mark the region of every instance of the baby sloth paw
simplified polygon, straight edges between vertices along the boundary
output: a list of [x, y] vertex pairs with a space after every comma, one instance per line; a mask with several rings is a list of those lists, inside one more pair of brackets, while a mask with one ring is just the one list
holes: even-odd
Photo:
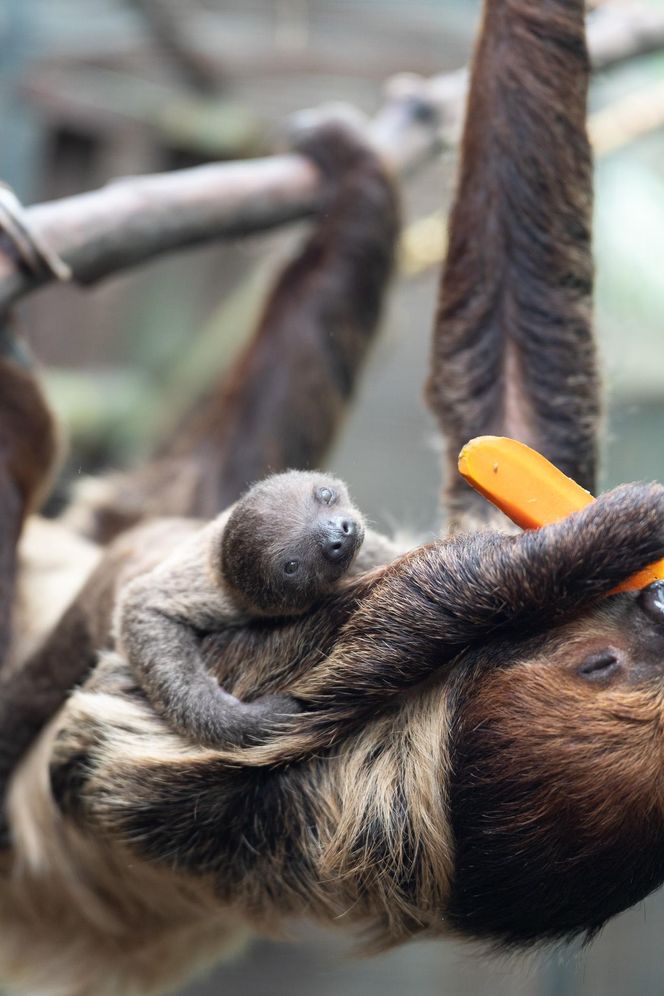
[[250, 708], [258, 720], [265, 724], [274, 725], [285, 723], [291, 718], [301, 713], [302, 707], [294, 697], [284, 693], [264, 695], [245, 705]]
[[292, 696], [285, 694], [268, 694], [249, 702], [241, 702], [237, 699], [236, 712], [236, 725], [234, 734], [230, 739], [243, 747], [257, 746], [266, 742], [274, 736], [289, 729], [291, 721], [302, 711], [300, 705]]

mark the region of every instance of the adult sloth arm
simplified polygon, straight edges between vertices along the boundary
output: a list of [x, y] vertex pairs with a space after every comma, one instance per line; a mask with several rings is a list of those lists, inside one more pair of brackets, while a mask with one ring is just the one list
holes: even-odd
[[[322, 619], [315, 617], [290, 637], [282, 630], [266, 654], [274, 670], [306, 711], [263, 746], [242, 750], [235, 760], [245, 765], [285, 763], [324, 748], [346, 735], [349, 728], [375, 714], [377, 708], [398, 704], [400, 694], [442, 671], [464, 650], [510, 634], [522, 639], [578, 614], [628, 576], [633, 566], [656, 560], [664, 542], [664, 485], [625, 485], [601, 496], [595, 504], [561, 522], [517, 537], [488, 532], [462, 536], [414, 550], [392, 564], [362, 577], [347, 591], [346, 614], [355, 598], [360, 600], [320, 662], [312, 666], [312, 653], [324, 646]], [[254, 637], [238, 632], [236, 647], [225, 645], [219, 651], [228, 661], [251, 654]], [[327, 615], [338, 624], [338, 607], [333, 603]], [[283, 654], [289, 668], [287, 679], [278, 663]], [[253, 672], [260, 684], [259, 667]]]
[[446, 440], [447, 474], [444, 501], [452, 531], [495, 520], [496, 512], [456, 473], [459, 450], [473, 436], [492, 434], [511, 436], [531, 445], [594, 494], [600, 397], [592, 319], [592, 155], [586, 131], [587, 92], [590, 72], [582, 2], [495, 0], [485, 3], [483, 24], [475, 55], [463, 141], [459, 184], [450, 220], [449, 252], [442, 273], [426, 397]]
[[[158, 457], [144, 468], [99, 482], [77, 500], [65, 519], [104, 544], [125, 531], [53, 629], [22, 666], [0, 682], [0, 801], [17, 761], [72, 689], [94, 667], [97, 651], [110, 646], [110, 621], [119, 588], [131, 577], [153, 567], [171, 551], [172, 543], [198, 526], [178, 520], [171, 531], [149, 517], [171, 515], [214, 515], [237, 497], [251, 482], [279, 468], [316, 466], [328, 448], [341, 421], [377, 326], [391, 272], [399, 225], [396, 191], [383, 166], [354, 122], [324, 119], [312, 122], [298, 134], [297, 146], [318, 165], [326, 181], [325, 199], [313, 231], [280, 274], [253, 337], [223, 385], [218, 385], [195, 407]], [[16, 483], [31, 488], [36, 466], [48, 467], [45, 454], [53, 422], [31, 379], [12, 367], [11, 376], [26, 381], [20, 404], [8, 389], [0, 403], [0, 433], [11, 433], [13, 446], [25, 433], [24, 462], [9, 462], [7, 500], [12, 500]], [[400, 550], [386, 541], [368, 544], [357, 562], [367, 567], [391, 558]], [[0, 581], [13, 578], [14, 538], [0, 550]], [[23, 509], [17, 498], [15, 514], [8, 506], [6, 529], [11, 532], [10, 512], [19, 523]], [[32, 420], [40, 428], [47, 417], [49, 431], [32, 432]], [[144, 532], [127, 528], [147, 519]], [[0, 611], [9, 612], [9, 598], [0, 602]]]
[[291, 469], [314, 469], [322, 465], [341, 425], [378, 328], [393, 269], [400, 224], [397, 190], [383, 163], [366, 139], [366, 126], [346, 116], [328, 112], [306, 116], [295, 133], [294, 146], [317, 166], [325, 180], [325, 192], [312, 232], [279, 273], [250, 341], [227, 373], [186, 414], [152, 460], [133, 471], [86, 482], [65, 518], [70, 524], [102, 544], [139, 522], [158, 516], [195, 516], [210, 519], [237, 500], [251, 484], [270, 474]]

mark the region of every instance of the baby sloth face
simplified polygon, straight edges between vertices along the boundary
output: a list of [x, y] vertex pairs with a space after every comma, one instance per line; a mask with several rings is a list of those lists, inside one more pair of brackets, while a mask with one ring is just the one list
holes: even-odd
[[345, 484], [339, 480], [316, 472], [291, 471], [269, 477], [255, 485], [236, 503], [224, 530], [221, 546], [221, 569], [225, 583], [230, 585], [247, 609], [267, 615], [286, 615], [305, 611], [317, 600], [331, 591], [348, 570], [364, 538], [364, 524], [361, 514], [351, 503]]

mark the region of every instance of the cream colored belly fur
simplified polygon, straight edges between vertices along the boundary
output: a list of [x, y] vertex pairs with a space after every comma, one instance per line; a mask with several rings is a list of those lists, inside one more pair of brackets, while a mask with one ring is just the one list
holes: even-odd
[[[135, 996], [168, 992], [180, 986], [192, 973], [216, 962], [225, 953], [236, 949], [248, 934], [235, 915], [221, 907], [208, 881], [184, 877], [139, 861], [117, 844], [87, 838], [60, 817], [50, 794], [48, 773], [53, 741], [66, 716], [77, 712], [90, 696], [78, 691], [61, 710], [19, 767], [10, 787], [9, 812], [15, 843], [13, 850], [0, 852], [0, 991], [31, 996]], [[14, 618], [16, 636], [10, 662], [15, 668], [49, 630], [100, 558], [100, 549], [57, 524], [34, 516], [28, 523], [20, 547], [20, 582]], [[145, 715], [131, 717], [132, 706], [109, 700], [108, 709], [126, 708], [123, 724], [135, 720], [145, 744]], [[160, 724], [154, 716], [154, 734], [159, 740]], [[94, 701], [93, 712], [104, 704]]]

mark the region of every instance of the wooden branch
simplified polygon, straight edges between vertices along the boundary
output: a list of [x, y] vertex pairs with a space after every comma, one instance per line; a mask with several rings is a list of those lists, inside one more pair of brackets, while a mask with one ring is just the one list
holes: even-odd
[[589, 43], [593, 65], [596, 70], [607, 69], [636, 57], [654, 53], [664, 48], [664, 8], [632, 6], [622, 8], [614, 6], [600, 7], [589, 19]]
[[643, 87], [624, 96], [601, 110], [594, 113], [589, 120], [589, 133], [596, 155], [605, 155], [611, 153], [644, 135], [664, 127], [664, 79]]
[[[31, 207], [24, 213], [31, 227], [71, 268], [76, 283], [87, 284], [161, 254], [205, 241], [268, 229], [312, 213], [320, 190], [320, 177], [312, 164], [300, 156], [290, 155], [245, 162], [204, 166], [182, 171], [117, 180], [100, 190]], [[0, 237], [0, 315], [17, 299], [52, 279], [49, 272], [32, 273], [21, 267], [6, 238]]]
[[[321, 178], [312, 164], [296, 154], [251, 161], [207, 166], [164, 174], [123, 179], [94, 192], [31, 207], [25, 211], [25, 222], [38, 238], [69, 266], [77, 283], [87, 284], [172, 250], [267, 229], [310, 215], [316, 209], [321, 193]], [[369, 125], [371, 139], [394, 171], [407, 175], [443, 147], [457, 145], [465, 106], [467, 71], [462, 70], [426, 80], [412, 75], [401, 75], [388, 82], [385, 105]], [[649, 9], [629, 11], [602, 8], [593, 15], [588, 36], [594, 67], [603, 69], [639, 54], [664, 47], [664, 10]], [[54, 278], [50, 272], [28, 272], [6, 237], [0, 236], [0, 318], [16, 300]]]

